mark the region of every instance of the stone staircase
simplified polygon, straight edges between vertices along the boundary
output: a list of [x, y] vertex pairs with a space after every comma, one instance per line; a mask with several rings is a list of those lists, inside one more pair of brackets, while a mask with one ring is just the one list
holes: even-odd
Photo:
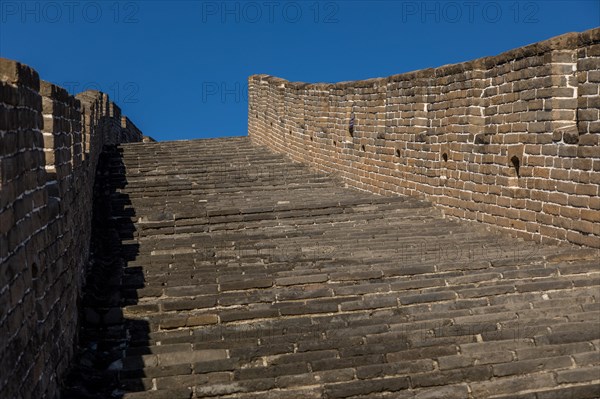
[[111, 282], [96, 292], [105, 299], [86, 302], [86, 320], [102, 333], [81, 333], [85, 341], [105, 350], [104, 373], [96, 382], [97, 390], [109, 388], [102, 385], [108, 374], [118, 386], [110, 395], [128, 398], [446, 398], [586, 399], [600, 397], [600, 272], [598, 251], [570, 246], [547, 246], [518, 240], [475, 223], [449, 219], [429, 203], [406, 197], [382, 197], [345, 187], [337, 177], [323, 175], [250, 143], [247, 137], [124, 145], [105, 159], [104, 208], [110, 229], [99, 232], [106, 244], [100, 254], [113, 266], [97, 274]]

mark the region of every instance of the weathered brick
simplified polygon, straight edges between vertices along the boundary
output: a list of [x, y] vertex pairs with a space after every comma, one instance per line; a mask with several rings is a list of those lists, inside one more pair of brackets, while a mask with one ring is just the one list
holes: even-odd
[[325, 384], [325, 393], [328, 398], [343, 398], [351, 396], [355, 396], [365, 394], [383, 392], [394, 392], [409, 388], [409, 382], [408, 377], [397, 377], [393, 378], [377, 379], [363, 381], [358, 381], [344, 382], [336, 384]]
[[484, 381], [471, 383], [472, 394], [477, 397], [489, 397], [493, 395], [508, 394], [513, 394], [520, 391], [531, 390], [542, 390], [545, 388], [554, 387], [555, 383], [552, 374], [547, 374], [537, 373], [522, 377], [503, 379], [497, 379], [493, 381]]
[[561, 357], [545, 358], [541, 358], [494, 365], [493, 366], [493, 376], [500, 377], [510, 375], [528, 374], [529, 373], [555, 369], [558, 368], [569, 368], [572, 364], [570, 357], [566, 356]]
[[318, 274], [316, 275], [310, 275], [290, 277], [279, 278], [275, 280], [275, 284], [283, 286], [303, 284], [320, 283], [324, 282], [328, 280], [328, 276], [325, 274]]
[[218, 288], [222, 291], [243, 290], [253, 288], [267, 288], [273, 286], [273, 280], [270, 278], [260, 278], [262, 279], [245, 280], [228, 282], [220, 283]]
[[430, 302], [434, 302], [447, 300], [456, 299], [456, 293], [449, 291], [451, 292], [437, 292], [425, 293], [417, 295], [404, 296], [400, 296], [399, 300], [402, 305], [408, 305], [416, 303]]
[[331, 370], [309, 373], [283, 376], [277, 377], [277, 386], [280, 388], [286, 388], [286, 391], [289, 387], [298, 386], [317, 385], [325, 383], [331, 383], [347, 381], [354, 379], [354, 369], [340, 369], [338, 370]]
[[591, 381], [600, 379], [600, 372], [597, 367], [586, 367], [572, 370], [561, 370], [556, 372], [556, 378], [558, 383], [578, 383], [587, 381]]

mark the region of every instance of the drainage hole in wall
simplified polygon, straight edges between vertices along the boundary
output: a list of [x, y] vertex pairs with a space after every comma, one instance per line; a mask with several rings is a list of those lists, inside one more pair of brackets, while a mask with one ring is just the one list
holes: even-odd
[[363, 145], [361, 145], [361, 151], [365, 152], [363, 151], [365, 151], [365, 146]]
[[520, 170], [519, 172], [520, 166], [520, 161], [518, 157], [517, 156], [513, 156], [511, 159], [511, 162], [515, 170], [517, 178], [521, 177], [520, 176]]
[[443, 158], [444, 162], [447, 162], [448, 160], [448, 155], [447, 153], [443, 153], [442, 156], [442, 160]]

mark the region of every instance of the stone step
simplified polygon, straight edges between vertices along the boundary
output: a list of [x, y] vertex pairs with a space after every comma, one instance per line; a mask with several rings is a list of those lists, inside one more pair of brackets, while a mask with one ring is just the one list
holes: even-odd
[[598, 253], [570, 246], [551, 246], [522, 241], [478, 224], [446, 218], [440, 210], [417, 198], [378, 196], [346, 187], [335, 176], [316, 172], [257, 146], [243, 138], [124, 145], [109, 157], [104, 176], [112, 213], [109, 223], [120, 246], [110, 252], [123, 259], [124, 266], [111, 286], [118, 291], [117, 303], [89, 308], [88, 318], [117, 331], [100, 344], [117, 346], [111, 353], [124, 354], [120, 361], [120, 387], [126, 398], [288, 398], [292, 397], [369, 398], [400, 397], [421, 398], [558, 397], [562, 394], [589, 397], [600, 380], [593, 372], [599, 366], [600, 324]]

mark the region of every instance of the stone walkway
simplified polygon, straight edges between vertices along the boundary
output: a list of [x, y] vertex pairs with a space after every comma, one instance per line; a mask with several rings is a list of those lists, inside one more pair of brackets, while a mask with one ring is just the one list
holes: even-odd
[[567, 246], [545, 246], [518, 240], [478, 224], [448, 219], [428, 203], [407, 197], [381, 197], [344, 187], [336, 178], [319, 174], [252, 144], [246, 137], [235, 138], [125, 145], [108, 160], [110, 175], [103, 175], [110, 192], [110, 224], [119, 234], [117, 244], [104, 246], [104, 257], [124, 259], [107, 272], [118, 295], [108, 302], [87, 302], [86, 321], [104, 328], [89, 341], [96, 345], [115, 344], [124, 358], [107, 360], [108, 372], [117, 377], [125, 398], [420, 398], [464, 398], [579, 399], [600, 397], [600, 276], [598, 251]]

